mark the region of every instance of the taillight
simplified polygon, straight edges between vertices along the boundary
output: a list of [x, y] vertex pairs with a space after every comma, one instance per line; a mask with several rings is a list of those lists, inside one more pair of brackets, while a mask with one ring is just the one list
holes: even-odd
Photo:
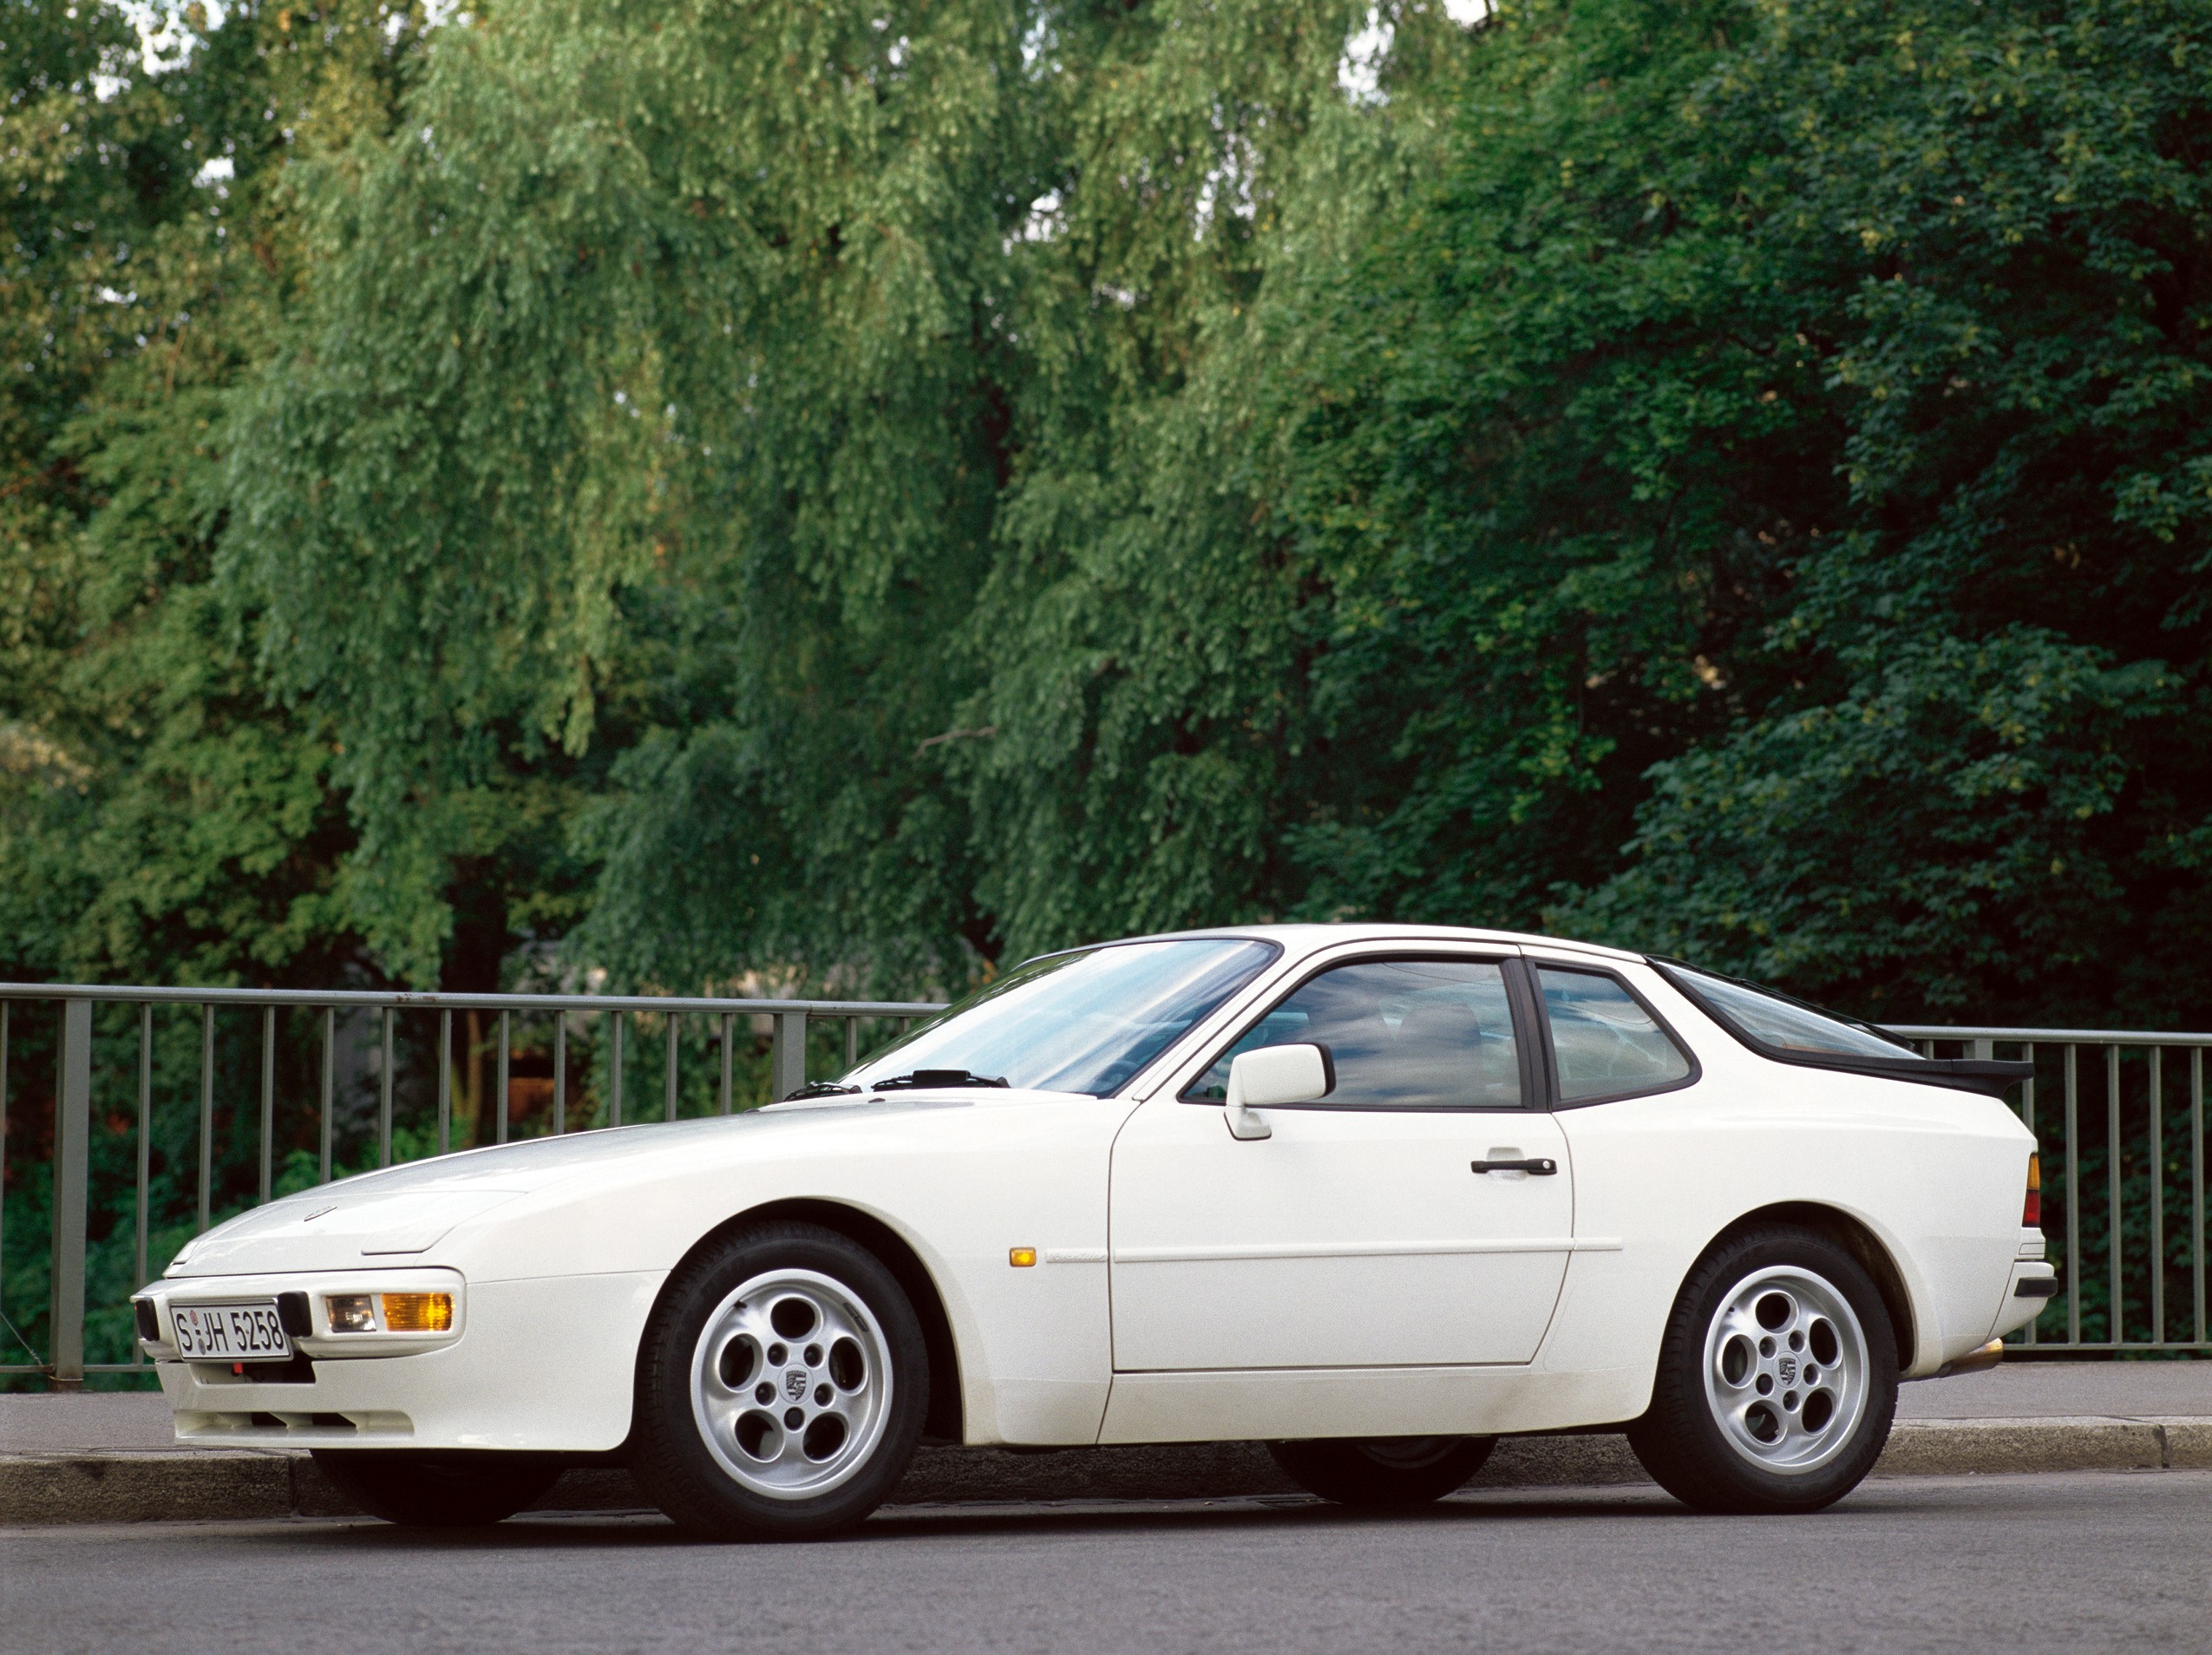
[[2023, 1228], [2040, 1228], [2040, 1173], [2039, 1155], [2032, 1153], [2029, 1162], [2022, 1222]]

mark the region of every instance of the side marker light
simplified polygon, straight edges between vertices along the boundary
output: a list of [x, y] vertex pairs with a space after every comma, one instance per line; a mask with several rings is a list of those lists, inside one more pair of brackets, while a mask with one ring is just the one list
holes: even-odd
[[1017, 1246], [1010, 1249], [1009, 1257], [1010, 1266], [1017, 1268], [1034, 1267], [1037, 1261], [1037, 1249], [1031, 1246]]

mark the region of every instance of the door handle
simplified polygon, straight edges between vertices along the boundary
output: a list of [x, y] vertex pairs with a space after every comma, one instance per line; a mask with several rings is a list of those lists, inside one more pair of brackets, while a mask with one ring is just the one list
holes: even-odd
[[1497, 1172], [1519, 1172], [1539, 1176], [1554, 1175], [1558, 1169], [1556, 1161], [1548, 1158], [1528, 1158], [1516, 1160], [1474, 1161], [1470, 1164], [1471, 1170], [1478, 1174]]

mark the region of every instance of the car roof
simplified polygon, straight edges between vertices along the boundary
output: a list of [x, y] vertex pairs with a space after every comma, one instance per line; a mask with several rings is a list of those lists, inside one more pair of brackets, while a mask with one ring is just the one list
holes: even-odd
[[1616, 962], [1641, 963], [1646, 957], [1634, 952], [1577, 940], [1486, 928], [1372, 922], [1269, 924], [1205, 928], [1110, 939], [1116, 943], [1208, 937], [1265, 939], [1279, 943], [1294, 957], [1345, 942], [1470, 942], [1567, 951]]

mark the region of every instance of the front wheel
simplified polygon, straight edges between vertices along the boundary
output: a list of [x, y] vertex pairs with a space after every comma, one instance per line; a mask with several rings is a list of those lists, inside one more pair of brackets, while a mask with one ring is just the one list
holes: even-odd
[[560, 1462], [535, 1455], [491, 1451], [421, 1451], [316, 1449], [312, 1459], [337, 1488], [370, 1514], [399, 1525], [423, 1527], [465, 1527], [494, 1525], [537, 1502], [552, 1487], [562, 1470]]
[[712, 1539], [794, 1539], [824, 1535], [859, 1523], [892, 1491], [913, 1455], [927, 1410], [928, 1367], [920, 1322], [893, 1277], [870, 1252], [841, 1233], [808, 1224], [771, 1221], [728, 1236], [703, 1250], [672, 1278], [647, 1329], [639, 1364], [632, 1473], [654, 1502], [682, 1527]]
[[1430, 1503], [1457, 1490], [1482, 1468], [1495, 1443], [1489, 1437], [1411, 1437], [1280, 1442], [1268, 1444], [1270, 1455], [1293, 1481], [1312, 1494], [1340, 1503], [1369, 1508], [1404, 1508]]
[[1629, 1442], [1646, 1469], [1671, 1495], [1704, 1510], [1738, 1513], [1795, 1513], [1820, 1509], [1849, 1493], [1870, 1470], [1887, 1441], [1895, 1410], [1898, 1375], [1895, 1336], [1878, 1292], [1863, 1267], [1842, 1246], [1816, 1233], [1774, 1226], [1747, 1232], [1718, 1244], [1690, 1274], [1666, 1326], [1650, 1410], [1628, 1431]]

